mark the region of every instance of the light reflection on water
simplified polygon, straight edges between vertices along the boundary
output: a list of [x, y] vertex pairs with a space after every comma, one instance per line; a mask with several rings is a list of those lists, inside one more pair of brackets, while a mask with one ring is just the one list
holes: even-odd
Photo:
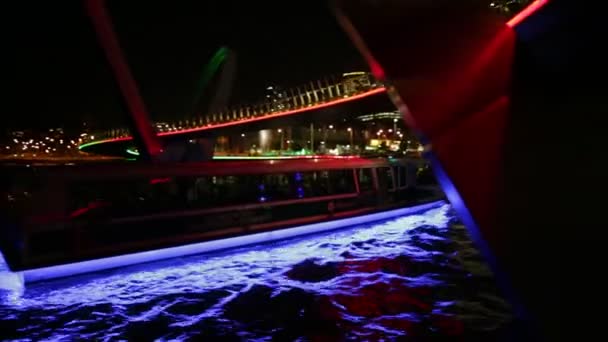
[[308, 338], [369, 339], [412, 335], [427, 336], [462, 335], [469, 331], [496, 330], [510, 320], [510, 309], [496, 293], [491, 275], [471, 245], [462, 226], [456, 222], [448, 204], [439, 208], [378, 223], [318, 235], [215, 253], [170, 260], [27, 286], [26, 292], [6, 291], [0, 306], [1, 330], [10, 338], [28, 337], [35, 340], [43, 338], [102, 338], [116, 336], [131, 338], [176, 338], [196, 337], [240, 339], [265, 338]]

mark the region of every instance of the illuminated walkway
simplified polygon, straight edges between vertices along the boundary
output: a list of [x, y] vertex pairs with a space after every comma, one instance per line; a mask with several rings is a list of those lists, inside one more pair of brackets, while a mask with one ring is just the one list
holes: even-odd
[[[188, 120], [180, 121], [176, 123], [169, 123], [155, 124], [159, 136], [172, 136], [195, 133], [251, 123], [304, 113], [358, 100], [380, 94], [386, 93], [385, 87], [373, 79], [370, 74], [361, 72], [345, 74], [340, 81], [331, 83], [326, 80], [324, 82], [318, 81], [316, 85], [311, 81], [307, 86], [294, 88], [284, 92], [291, 95], [280, 99], [267, 100], [263, 103], [256, 105], [237, 107]], [[116, 142], [124, 142], [132, 140], [130, 133], [127, 129], [116, 129], [106, 132], [94, 134], [95, 140], [87, 142], [78, 147], [85, 152], [91, 146]]]

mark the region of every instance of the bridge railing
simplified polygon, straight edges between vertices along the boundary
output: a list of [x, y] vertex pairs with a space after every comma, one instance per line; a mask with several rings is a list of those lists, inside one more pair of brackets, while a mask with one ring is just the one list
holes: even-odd
[[[380, 82], [375, 79], [370, 73], [363, 72], [347, 73], [339, 78], [325, 78], [300, 86], [283, 91], [282, 96], [264, 100], [255, 104], [236, 106], [215, 112], [195, 115], [182, 120], [171, 122], [155, 122], [155, 128], [158, 133], [178, 132], [183, 130], [201, 128], [214, 125], [280, 114], [288, 111], [302, 109], [315, 106], [364, 93], [383, 86]], [[126, 128], [119, 128], [96, 133], [97, 140], [117, 139], [131, 137], [131, 132]]]

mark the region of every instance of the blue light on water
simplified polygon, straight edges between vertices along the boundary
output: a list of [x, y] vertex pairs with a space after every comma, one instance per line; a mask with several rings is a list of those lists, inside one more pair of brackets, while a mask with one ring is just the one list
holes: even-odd
[[[336, 230], [318, 230], [317, 234], [239, 248], [148, 263], [28, 285], [24, 293], [15, 292], [9, 297], [0, 288], [0, 339], [55, 340], [106, 340], [114, 338], [141, 340], [256, 340], [313, 340], [326, 337], [326, 327], [338, 334], [324, 340], [393, 340], [399, 336], [411, 337], [424, 336], [447, 337], [462, 334], [463, 324], [487, 332], [509, 321], [508, 309], [503, 309], [491, 290], [491, 278], [485, 275], [478, 255], [471, 249], [463, 227], [454, 221], [453, 211], [448, 204], [439, 203], [435, 206], [367, 222], [356, 222], [348, 228]], [[481, 277], [472, 276], [467, 269], [481, 271]], [[462, 291], [472, 285], [476, 290]]]
[[[357, 258], [367, 258], [376, 256], [399, 255], [405, 252], [413, 256], [425, 254], [419, 248], [398, 243], [404, 239], [404, 233], [410, 229], [426, 225], [442, 229], [446, 227], [451, 218], [448, 213], [450, 206], [441, 201], [413, 209], [406, 208], [393, 211], [393, 217], [384, 213], [375, 214], [375, 220], [362, 221], [352, 228], [328, 232], [328, 228], [337, 227], [336, 221], [293, 228], [291, 233], [286, 230], [262, 234], [275, 240], [294, 236], [293, 230], [325, 231], [324, 234], [227, 251], [166, 260], [58, 280], [52, 283], [58, 285], [50, 290], [47, 284], [41, 283], [28, 286], [26, 295], [11, 304], [21, 308], [28, 307], [110, 302], [116, 304], [139, 302], [166, 293], [186, 293], [196, 291], [216, 289], [255, 283], [297, 283], [299, 287], [310, 287], [317, 291], [336, 292], [336, 287], [331, 282], [311, 283], [306, 284], [293, 280], [286, 280], [281, 275], [292, 266], [307, 259], [314, 258], [324, 263], [343, 260], [343, 247], [356, 250]], [[434, 282], [426, 276], [410, 280], [426, 284]], [[140, 258], [160, 251], [133, 254], [127, 257]], [[225, 238], [223, 248], [233, 246], [233, 241]], [[108, 258], [97, 262], [119, 261], [124, 257]], [[182, 252], [201, 244], [182, 246]], [[377, 222], [384, 219], [390, 220], [365, 226], [365, 222]], [[376, 239], [382, 239], [382, 245], [373, 244]], [[358, 243], [362, 241], [370, 243], [369, 247]], [[54, 269], [46, 269], [45, 272], [59, 272]], [[67, 267], [83, 267], [81, 263]], [[37, 274], [30, 274], [29, 277], [42, 277]], [[348, 219], [351, 225], [357, 220]], [[394, 218], [396, 212], [404, 213]], [[248, 236], [253, 242], [256, 236]], [[255, 234], [259, 240], [261, 234]]]
[[137, 264], [190, 255], [247, 245], [284, 239], [307, 234], [311, 234], [371, 222], [387, 219], [393, 217], [410, 214], [444, 205], [443, 200], [411, 207], [377, 213], [311, 224], [290, 228], [224, 239], [136, 253], [74, 263], [29, 270], [23, 272], [23, 276], [26, 283], [58, 278]]
[[528, 317], [521, 301], [511, 288], [506, 273], [502, 271], [497, 261], [495, 256], [486, 240], [483, 237], [480, 229], [453, 182], [443, 168], [437, 157], [430, 152], [426, 157], [432, 164], [436, 178], [454, 209], [458, 214], [459, 218], [467, 228], [471, 238], [474, 242], [488, 264], [493, 271], [503, 292], [509, 297], [509, 301], [513, 306], [519, 317]]
[[24, 280], [22, 274], [10, 272], [3, 255], [0, 251], [0, 292], [5, 291], [9, 293], [9, 297], [18, 297], [23, 293], [24, 287]]

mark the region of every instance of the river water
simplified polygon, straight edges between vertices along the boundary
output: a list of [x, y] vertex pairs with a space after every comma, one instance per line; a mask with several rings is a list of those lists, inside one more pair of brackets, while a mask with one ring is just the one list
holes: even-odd
[[0, 269], [0, 340], [181, 340], [185, 339], [235, 341], [249, 340], [326, 341], [362, 340], [368, 341], [425, 340], [442, 337], [493, 340], [504, 337], [512, 322], [511, 308], [500, 295], [493, 276], [468, 237], [466, 230], [457, 220], [448, 203], [440, 207], [420, 213], [317, 235], [214, 253], [170, 260], [31, 285], [26, 288], [12, 285], [14, 275]]

